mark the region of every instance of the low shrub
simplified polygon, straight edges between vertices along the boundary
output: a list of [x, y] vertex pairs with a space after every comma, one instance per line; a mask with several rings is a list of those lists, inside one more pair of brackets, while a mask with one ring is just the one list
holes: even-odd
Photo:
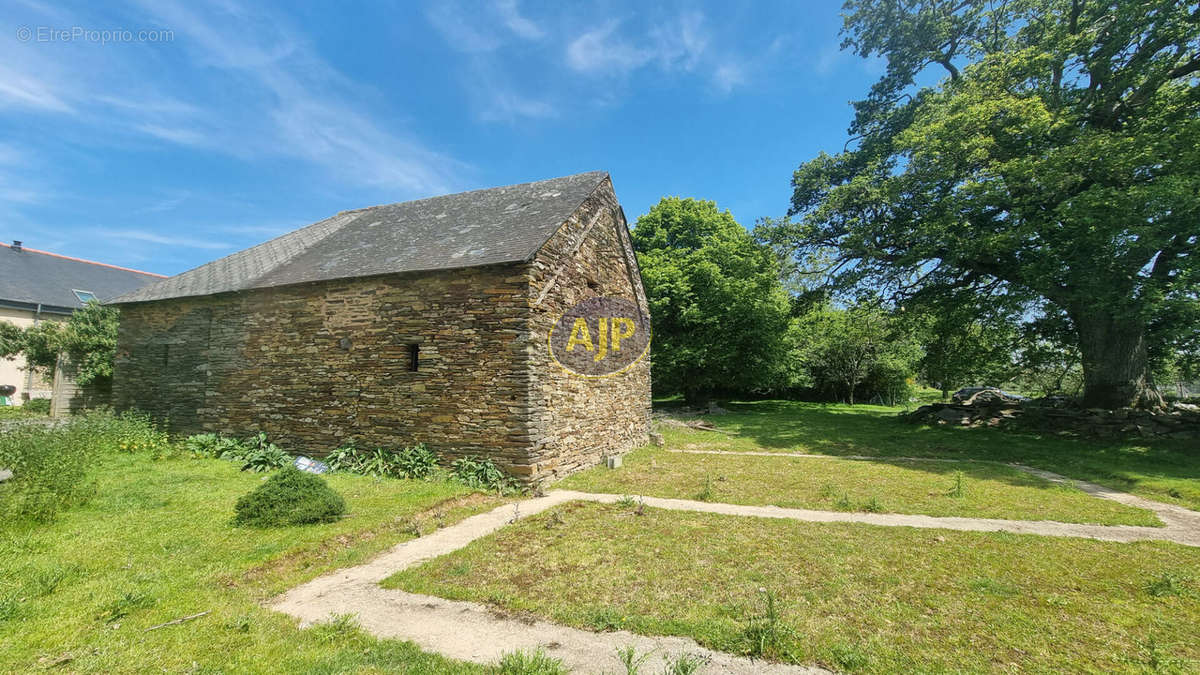
[[95, 489], [88, 477], [91, 464], [106, 453], [125, 452], [147, 453], [156, 458], [164, 455], [172, 448], [166, 437], [147, 416], [131, 413], [114, 416], [109, 412], [100, 411], [86, 414], [53, 426], [19, 424], [0, 434], [0, 467], [13, 471], [13, 477], [0, 485], [0, 512], [6, 517], [25, 517], [38, 521], [49, 521], [62, 509], [85, 501]]
[[288, 466], [271, 476], [261, 485], [239, 499], [235, 506], [234, 524], [258, 527], [274, 527], [327, 522], [335, 520], [346, 512], [345, 501], [319, 476]]
[[38, 415], [49, 415], [51, 404], [51, 400], [47, 398], [37, 398], [26, 401], [21, 407], [27, 413]]
[[439, 460], [438, 456], [423, 444], [393, 450], [380, 448], [368, 451], [359, 448], [352, 444], [348, 444], [333, 451], [324, 459], [332, 470], [379, 477], [422, 479], [430, 478], [437, 472]]
[[476, 456], [467, 456], [453, 461], [451, 465], [451, 478], [471, 488], [494, 491], [500, 494], [510, 494], [519, 492], [520, 488], [518, 483], [499, 469], [491, 459], [483, 458]]
[[242, 470], [260, 472], [281, 468], [292, 463], [293, 457], [274, 444], [268, 441], [265, 433], [260, 432], [255, 436], [242, 440], [211, 433], [193, 435], [184, 440], [184, 448], [196, 457], [210, 457], [242, 463]]

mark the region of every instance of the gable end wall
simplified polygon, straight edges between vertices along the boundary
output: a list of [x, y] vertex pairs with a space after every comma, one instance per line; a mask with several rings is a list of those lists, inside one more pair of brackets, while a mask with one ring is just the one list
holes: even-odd
[[530, 426], [533, 436], [529, 467], [521, 467], [533, 480], [553, 480], [602, 461], [605, 456], [619, 455], [647, 442], [651, 409], [649, 354], [623, 373], [603, 378], [584, 378], [567, 372], [551, 359], [547, 345], [548, 333], [561, 315], [580, 301], [597, 296], [624, 298], [635, 302], [649, 315], [625, 220], [608, 179], [542, 247], [531, 262], [531, 347]]

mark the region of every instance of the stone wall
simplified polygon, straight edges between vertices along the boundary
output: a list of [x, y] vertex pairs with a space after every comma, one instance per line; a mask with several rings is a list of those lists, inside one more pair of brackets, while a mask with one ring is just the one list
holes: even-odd
[[[433, 273], [346, 280], [122, 306], [113, 401], [118, 409], [139, 408], [166, 420], [175, 433], [210, 431], [241, 436], [261, 431], [294, 453], [321, 454], [351, 440], [365, 446], [397, 446], [421, 442], [449, 455], [486, 454], [506, 467], [524, 463], [529, 436], [525, 422], [528, 379], [522, 365], [527, 339], [527, 276], [511, 265]], [[418, 347], [418, 371], [411, 371], [411, 346]]]
[[607, 180], [568, 222], [553, 235], [532, 262], [532, 373], [533, 377], [531, 408], [535, 439], [528, 472], [542, 479], [557, 478], [601, 461], [604, 456], [620, 454], [647, 441], [651, 407], [649, 355], [623, 373], [603, 378], [585, 378], [569, 373], [551, 359], [547, 344], [549, 332], [560, 315], [578, 302], [591, 297], [619, 297], [635, 301], [648, 315], [648, 309], [624, 217], [610, 184]]
[[[421, 442], [448, 456], [485, 455], [528, 482], [558, 477], [644, 443], [649, 430], [650, 380], [648, 357], [620, 375], [590, 380], [565, 372], [550, 358], [546, 336], [561, 313], [582, 299], [598, 296], [623, 296], [646, 308], [624, 218], [607, 181], [529, 262], [426, 273], [350, 279], [218, 295], [122, 305], [113, 390], [114, 407], [142, 409], [167, 422], [172, 432], [186, 434], [207, 431], [239, 436], [262, 432], [292, 453], [321, 454], [352, 440], [363, 446], [399, 446]], [[419, 369], [411, 371], [411, 346], [418, 345]]]
[[1095, 438], [1109, 438], [1134, 437], [1143, 438], [1200, 439], [1200, 409], [1182, 404], [1175, 404], [1165, 409], [1155, 411], [1128, 408], [1114, 409], [1083, 409], [1036, 400], [1014, 401], [996, 395], [967, 403], [937, 403], [923, 406], [902, 416], [909, 421], [940, 426], [992, 427], [1067, 434]]

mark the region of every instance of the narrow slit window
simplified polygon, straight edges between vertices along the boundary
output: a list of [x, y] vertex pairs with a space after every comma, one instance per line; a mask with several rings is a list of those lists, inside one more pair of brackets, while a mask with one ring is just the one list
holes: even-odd
[[411, 371], [415, 372], [419, 370], [419, 346], [416, 342], [408, 345], [409, 350], [410, 370]]

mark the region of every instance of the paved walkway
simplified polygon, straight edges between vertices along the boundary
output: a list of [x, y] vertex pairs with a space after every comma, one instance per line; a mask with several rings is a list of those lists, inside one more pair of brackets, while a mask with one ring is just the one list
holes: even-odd
[[303, 627], [327, 619], [332, 614], [355, 614], [360, 624], [375, 636], [411, 640], [424, 649], [455, 659], [494, 665], [506, 651], [543, 649], [574, 672], [593, 673], [623, 672], [616, 650], [632, 646], [641, 654], [652, 653], [643, 666], [647, 672], [660, 672], [667, 659], [687, 653], [709, 661], [701, 672], [737, 674], [809, 674], [828, 673], [824, 669], [768, 663], [705, 649], [688, 638], [643, 636], [625, 631], [595, 633], [546, 622], [510, 617], [478, 603], [454, 601], [379, 587], [379, 582], [401, 570], [454, 551], [514, 521], [576, 499], [611, 502], [620, 498], [616, 495], [592, 495], [558, 490], [544, 497], [521, 501], [517, 507], [506, 505], [397, 546], [389, 552], [365, 564], [331, 573], [294, 589], [274, 601], [271, 607], [300, 619]]
[[[643, 636], [625, 631], [595, 633], [546, 622], [508, 616], [484, 605], [380, 588], [379, 583], [394, 573], [456, 550], [513, 522], [571, 501], [618, 502], [624, 496], [556, 490], [545, 496], [500, 507], [403, 544], [365, 564], [331, 573], [296, 588], [273, 601], [272, 607], [300, 619], [303, 625], [310, 625], [336, 614], [354, 614], [365, 629], [380, 637], [404, 639], [451, 658], [492, 665], [507, 651], [544, 649], [574, 672], [613, 672], [622, 669], [616, 650], [633, 646], [639, 654], [651, 653], [647, 668], [685, 653], [707, 659], [707, 673], [825, 673], [824, 669], [768, 663], [705, 649], [688, 638]], [[1054, 522], [835, 512], [763, 506], [751, 506], [643, 496], [645, 505], [662, 509], [815, 522], [849, 522], [880, 526], [895, 526], [988, 532], [999, 531], [1050, 536], [1095, 538], [1110, 541], [1167, 540], [1190, 546], [1200, 546], [1200, 514], [1094, 485], [1070, 481], [1094, 496], [1154, 510], [1167, 523], [1165, 528], [1086, 525]], [[1053, 481], [1068, 481], [1059, 475], [1027, 467], [1017, 467]]]
[[[1128, 506], [1150, 510], [1164, 523], [1165, 528], [1122, 526], [1079, 525], [1046, 521], [1016, 521], [996, 519], [950, 518], [915, 516], [899, 516], [903, 518], [924, 518], [936, 524], [927, 524], [857, 520], [850, 522], [870, 522], [881, 525], [900, 525], [983, 531], [1009, 531], [1056, 536], [1087, 537], [1115, 541], [1131, 541], [1149, 539], [1160, 539], [1191, 546], [1200, 546], [1200, 512], [1176, 505], [1156, 501], [1089, 482], [1076, 480], [1052, 472], [1023, 465], [989, 460], [851, 455], [831, 455], [754, 451], [682, 450], [671, 449], [666, 452], [686, 454], [780, 457], [855, 461], [977, 463], [1005, 466], [1054, 482], [1073, 486], [1095, 497], [1114, 501]], [[860, 514], [866, 516], [891, 518], [900, 514]], [[783, 509], [789, 511], [822, 514], [835, 512], [808, 511]], [[815, 518], [799, 518], [824, 522], [833, 521]]]

